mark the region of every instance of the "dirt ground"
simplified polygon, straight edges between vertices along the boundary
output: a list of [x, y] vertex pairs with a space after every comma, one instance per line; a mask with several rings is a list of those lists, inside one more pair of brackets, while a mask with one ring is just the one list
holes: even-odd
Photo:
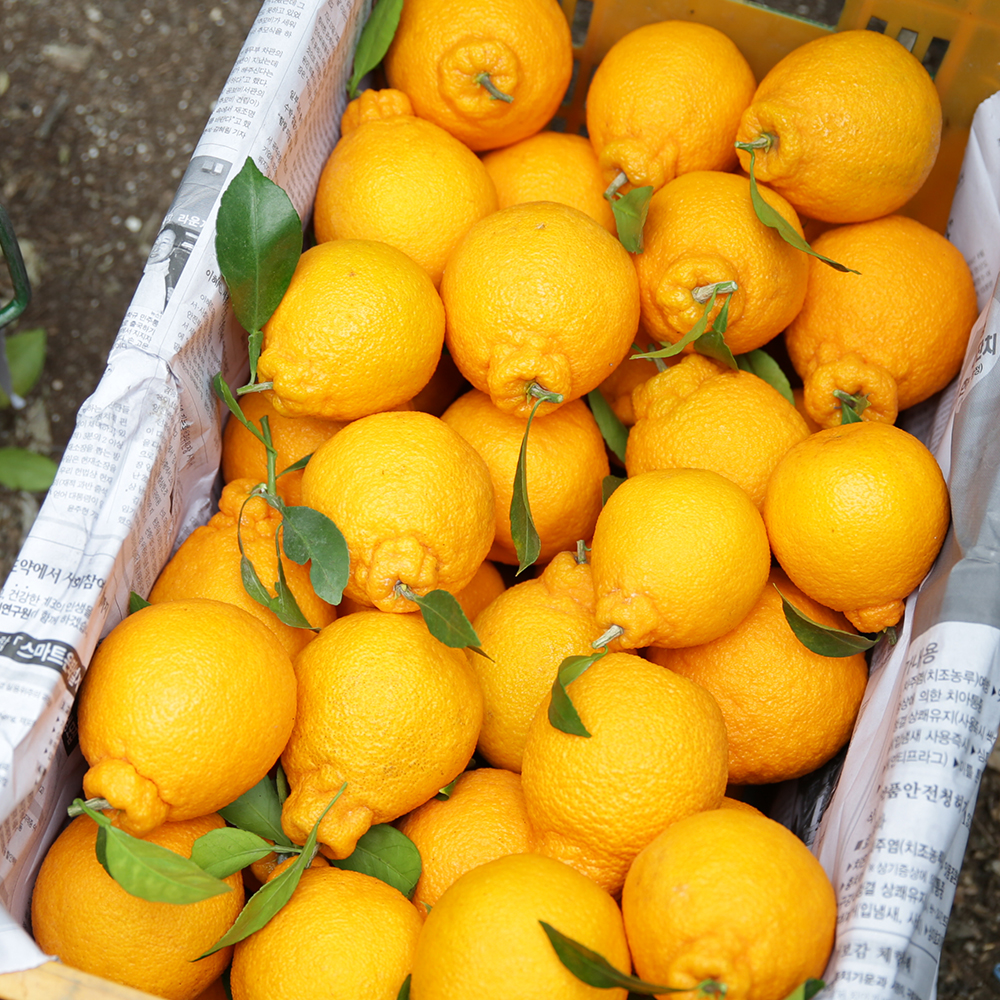
[[[23, 411], [0, 410], [0, 443], [33, 448], [58, 459], [72, 431], [76, 410], [95, 387], [158, 226], [231, 66], [261, 4], [258, 0], [146, 0], [0, 0], [0, 201], [8, 211], [24, 251], [35, 295], [29, 309], [7, 332], [44, 326], [48, 334], [49, 351], [44, 373]], [[938, 996], [944, 1000], [1000, 998], [1000, 982], [993, 971], [1000, 958], [1000, 768], [986, 771], [942, 958]], [[0, 489], [0, 581], [5, 579], [42, 496]], [[5, 269], [0, 270], [0, 303], [11, 297]]]

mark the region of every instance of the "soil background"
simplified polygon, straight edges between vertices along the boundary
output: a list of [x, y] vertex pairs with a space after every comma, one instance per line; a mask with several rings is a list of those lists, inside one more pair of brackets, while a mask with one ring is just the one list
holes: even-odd
[[[94, 389], [160, 223], [242, 43], [261, 5], [260, 0], [146, 0], [0, 0], [0, 202], [8, 211], [24, 254], [34, 294], [30, 306], [5, 332], [44, 327], [49, 338], [45, 371], [23, 410], [0, 409], [0, 446], [17, 445], [59, 458], [72, 431], [78, 408]], [[941, 962], [937, 995], [944, 1000], [1000, 999], [1000, 981], [993, 971], [1000, 960], [1000, 755], [995, 754], [984, 776]], [[0, 488], [0, 581], [5, 579], [43, 496]], [[5, 267], [0, 268], [0, 304], [12, 297]], [[789, 1], [787, 10], [806, 14], [810, 8]]]

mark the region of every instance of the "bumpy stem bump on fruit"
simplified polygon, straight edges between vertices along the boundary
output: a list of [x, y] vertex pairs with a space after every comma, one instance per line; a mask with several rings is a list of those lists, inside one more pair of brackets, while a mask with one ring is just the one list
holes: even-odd
[[539, 400], [558, 404], [563, 402], [564, 396], [560, 393], [548, 390], [541, 386], [536, 382], [532, 381], [526, 385], [525, 392], [526, 396]]
[[617, 624], [613, 624], [596, 640], [592, 644], [592, 648], [599, 649], [607, 646], [625, 633], [625, 629]]

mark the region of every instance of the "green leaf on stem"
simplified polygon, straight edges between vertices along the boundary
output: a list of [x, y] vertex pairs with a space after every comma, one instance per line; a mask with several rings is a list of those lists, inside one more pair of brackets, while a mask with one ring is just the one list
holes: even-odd
[[561, 663], [551, 689], [551, 697], [548, 709], [548, 720], [553, 727], [567, 734], [589, 738], [591, 735], [583, 724], [577, 711], [570, 698], [567, 687], [595, 662], [604, 656], [607, 650], [605, 649], [586, 656], [577, 655], [566, 657]]
[[862, 414], [869, 405], [868, 395], [853, 395], [838, 389], [831, 393], [841, 401], [841, 425], [862, 422]]
[[830, 657], [845, 657], [869, 649], [875, 645], [879, 637], [874, 638], [822, 625], [816, 622], [797, 609], [779, 591], [785, 618], [796, 637], [806, 648], [819, 655]]
[[290, 794], [290, 788], [286, 774], [279, 759], [275, 769], [275, 783], [279, 804], [283, 804]]
[[343, 535], [332, 520], [320, 512], [306, 506], [283, 506], [282, 544], [288, 558], [300, 565], [310, 562], [310, 581], [316, 594], [329, 604], [339, 604], [349, 577], [350, 566], [348, 546]]
[[275, 848], [270, 842], [249, 831], [227, 826], [222, 828], [212, 830], [196, 839], [192, 845], [191, 860], [208, 873], [219, 879], [223, 879], [271, 853]]
[[97, 858], [109, 875], [128, 893], [148, 901], [182, 905], [198, 902], [231, 891], [231, 887], [221, 880], [206, 873], [193, 861], [157, 844], [134, 837], [112, 825], [109, 818], [88, 806], [84, 800], [75, 798], [73, 805], [99, 825]]
[[638, 254], [643, 253], [643, 229], [648, 212], [649, 202], [655, 190], [651, 185], [633, 189], [623, 196], [617, 194], [609, 199], [616, 223], [618, 238], [628, 252]]
[[620, 461], [624, 463], [629, 430], [620, 420], [608, 402], [599, 389], [593, 389], [587, 396], [587, 402], [604, 439], [607, 445]]
[[602, 481], [602, 507], [608, 500], [613, 493], [621, 484], [625, 482], [626, 477], [607, 475]]
[[793, 990], [784, 1000], [810, 1000], [825, 987], [825, 982], [820, 979], [808, 979]]
[[13, 490], [22, 490], [30, 492], [40, 492], [48, 489], [54, 480], [58, 465], [50, 458], [29, 450], [15, 447], [0, 447], [0, 485]]
[[273, 842], [278, 848], [294, 846], [281, 827], [281, 817], [282, 807], [275, 780], [266, 775], [258, 783], [231, 803], [217, 811], [227, 822], [240, 829], [254, 833], [262, 838]]
[[[736, 147], [750, 153], [749, 177], [752, 206], [759, 221], [770, 228], [775, 229], [785, 242], [799, 250], [813, 256], [839, 271], [859, 274], [859, 272], [822, 255], [814, 251], [805, 240], [778, 211], [766, 202], [758, 189], [754, 173], [756, 148], [764, 148], [766, 142], [758, 140], [758, 144], [737, 142]], [[771, 144], [769, 139], [766, 144]]]
[[756, 349], [737, 356], [736, 361], [739, 368], [757, 376], [766, 382], [783, 395], [790, 404], [794, 405], [794, 398], [788, 378], [776, 361], [766, 352], [761, 349]]
[[[240, 171], [232, 180], [222, 195], [217, 218], [215, 246], [220, 270], [228, 288], [236, 318], [251, 337], [257, 336], [283, 297], [302, 252], [302, 223], [286, 192], [262, 174], [249, 156]], [[256, 364], [252, 361], [250, 382], [256, 379]]]
[[311, 863], [316, 853], [318, 829], [321, 822], [347, 786], [345, 782], [322, 812], [313, 827], [295, 862], [279, 875], [267, 883], [250, 898], [231, 927], [210, 949], [198, 957], [204, 958], [229, 945], [235, 944], [264, 927], [291, 897], [304, 871]]
[[689, 331], [678, 342], [665, 346], [658, 350], [631, 355], [631, 359], [653, 359], [676, 356], [682, 352], [686, 346], [695, 342], [704, 335], [708, 326], [708, 319], [719, 294], [726, 294], [737, 289], [734, 282], [720, 282], [713, 286], [709, 297], [705, 303], [705, 307], [702, 314]]
[[362, 78], [382, 61], [391, 43], [399, 22], [404, 0], [377, 0], [373, 9], [360, 34], [354, 56], [353, 72], [347, 86], [349, 100], [358, 97], [358, 86]]
[[[6, 335], [5, 343], [6, 354], [13, 390], [16, 395], [23, 397], [27, 395], [37, 382], [41, 375], [45, 361], [47, 336], [45, 328], [36, 328]], [[0, 388], [0, 409], [10, 405], [10, 400], [4, 391]]]
[[141, 597], [142, 596], [133, 591], [131, 591], [130, 594], [128, 606], [128, 614], [130, 615], [146, 607], [150, 606], [150, 602]]
[[442, 643], [452, 648], [466, 648], [486, 658], [491, 659], [482, 649], [479, 638], [457, 599], [450, 592], [440, 589], [433, 590], [425, 595], [417, 595], [412, 589], [401, 583], [396, 583], [396, 592], [417, 605], [422, 615], [429, 632]]
[[[396, 1000], [409, 1000], [410, 994], [411, 974], [407, 974], [398, 992]], [[428, 912], [430, 912], [430, 908], [428, 906]]]
[[713, 321], [711, 328], [695, 340], [693, 344], [695, 351], [735, 370], [738, 366], [734, 356], [725, 341], [724, 335], [727, 328], [729, 307], [731, 300], [731, 295], [727, 295], [719, 312]]
[[[679, 988], [649, 983], [637, 977], [621, 972], [599, 953], [564, 935], [549, 924], [540, 920], [540, 924], [562, 964], [580, 981], [599, 989], [624, 988], [641, 996], [650, 996], [661, 993], [689, 992], [690, 988]], [[713, 980], [705, 980], [693, 988], [704, 993], [719, 993], [721, 985]]]
[[261, 430], [251, 421], [246, 418], [236, 398], [222, 377], [221, 373], [217, 373], [212, 380], [213, 389], [218, 398], [224, 402], [232, 416], [236, 419], [266, 447], [265, 439]]
[[422, 868], [421, 856], [415, 844], [404, 834], [390, 824], [378, 824], [371, 827], [358, 841], [354, 851], [347, 858], [329, 861], [331, 865], [338, 868], [360, 872], [377, 878], [399, 890], [405, 897], [410, 898], [420, 876]]

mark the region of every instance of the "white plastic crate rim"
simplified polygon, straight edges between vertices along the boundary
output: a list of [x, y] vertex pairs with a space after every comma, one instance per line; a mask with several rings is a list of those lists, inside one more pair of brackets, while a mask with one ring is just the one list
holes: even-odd
[[[76, 746], [71, 707], [85, 668], [100, 638], [126, 614], [130, 590], [146, 595], [176, 543], [213, 513], [223, 414], [209, 383], [220, 369], [233, 387], [247, 377], [245, 335], [231, 315], [214, 253], [214, 221], [221, 193], [248, 156], [289, 194], [300, 215], [307, 218], [320, 170], [335, 142], [356, 40], [370, 5], [364, 0], [266, 0], [183, 177], [94, 395], [84, 403], [56, 479], [0, 597], [0, 973], [29, 969], [46, 960], [26, 931], [31, 886], [45, 849], [61, 826], [86, 766]], [[1000, 259], [1000, 98], [998, 94], [978, 109], [948, 232], [974, 271], [981, 310], [960, 376], [933, 404], [920, 407], [907, 426], [930, 444], [950, 481], [954, 521], [940, 557], [917, 594], [910, 597], [898, 645], [878, 647], [858, 725], [842, 766], [786, 786], [775, 813], [811, 845], [839, 892], [838, 930], [822, 996], [844, 1000], [933, 1000], [940, 952], [980, 780], [1000, 722], [1000, 537], [1000, 434], [1000, 371], [996, 371], [1000, 310], [994, 287]]]

